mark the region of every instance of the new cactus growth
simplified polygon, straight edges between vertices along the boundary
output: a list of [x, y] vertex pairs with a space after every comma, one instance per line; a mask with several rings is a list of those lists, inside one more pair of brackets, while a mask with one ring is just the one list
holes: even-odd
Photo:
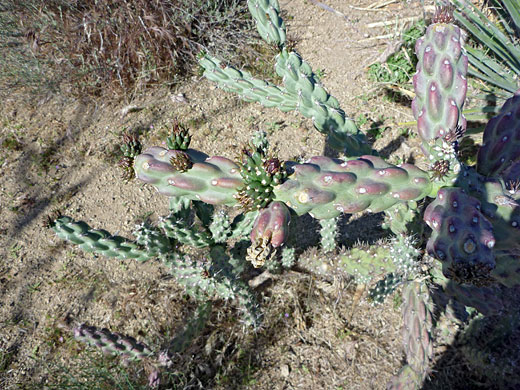
[[[248, 100], [285, 111], [295, 110], [312, 119], [316, 128], [328, 136], [331, 145], [346, 154], [344, 158], [312, 157], [304, 163], [283, 162], [269, 151], [265, 133], [257, 133], [251, 142], [243, 147], [235, 160], [219, 156], [210, 156], [189, 147], [190, 136], [183, 127], [177, 126], [167, 140], [168, 149], [153, 146], [136, 156], [132, 140], [127, 139], [123, 151], [128, 155], [125, 169], [169, 198], [171, 214], [161, 219], [157, 228], [147, 224], [139, 227], [136, 241], [130, 241], [63, 216], [50, 223], [58, 236], [79, 245], [82, 249], [121, 259], [147, 260], [159, 256], [191, 297], [204, 302], [220, 299], [237, 301], [244, 323], [257, 327], [261, 317], [253, 294], [241, 278], [248, 263], [226, 251], [228, 240], [251, 238], [246, 258], [256, 267], [278, 268], [277, 251], [287, 239], [290, 216], [308, 214], [320, 221], [323, 251], [332, 252], [335, 248], [337, 222], [339, 215], [363, 212], [386, 212], [385, 227], [395, 236], [370, 246], [351, 248], [341, 256], [299, 260], [301, 265], [319, 274], [353, 278], [357, 284], [370, 284], [369, 296], [374, 303], [382, 302], [386, 296], [402, 286], [405, 352], [408, 363], [389, 384], [390, 389], [418, 389], [427, 375], [432, 352], [434, 330], [432, 295], [442, 294], [447, 307], [473, 307], [485, 315], [499, 314], [505, 309], [500, 291], [520, 284], [520, 165], [519, 154], [520, 126], [519, 95], [512, 96], [486, 128], [476, 168], [459, 161], [457, 143], [464, 133], [466, 121], [462, 115], [467, 86], [466, 75], [467, 63], [461, 29], [453, 24], [448, 10], [441, 9], [423, 38], [417, 40], [416, 51], [419, 59], [414, 84], [416, 95], [412, 105], [428, 167], [423, 169], [411, 164], [391, 165], [367, 147], [365, 137], [318, 82], [309, 65], [285, 46], [285, 26], [276, 0], [247, 0], [262, 37], [277, 47], [276, 71], [283, 80], [283, 86], [274, 86], [205, 54], [200, 61], [208, 79]], [[207, 247], [209, 256], [193, 258], [178, 252], [181, 245]], [[281, 266], [291, 268], [295, 260], [294, 248], [281, 248]], [[232, 222], [223, 210], [223, 206], [238, 206], [239, 214]]]

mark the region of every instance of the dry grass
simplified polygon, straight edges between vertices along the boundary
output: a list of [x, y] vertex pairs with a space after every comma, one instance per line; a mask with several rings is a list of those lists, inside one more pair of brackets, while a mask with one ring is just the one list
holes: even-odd
[[174, 83], [179, 77], [191, 73], [197, 54], [202, 50], [210, 50], [228, 58], [237, 54], [237, 48], [252, 38], [252, 24], [244, 1], [234, 0], [117, 0], [113, 1], [79, 0], [69, 2], [61, 0], [7, 0], [0, 8], [0, 31], [4, 37], [0, 43], [8, 54], [0, 63], [2, 78], [7, 87], [41, 84], [57, 88], [65, 82], [77, 92], [97, 95], [103, 92], [135, 91], [151, 84], [164, 83]]

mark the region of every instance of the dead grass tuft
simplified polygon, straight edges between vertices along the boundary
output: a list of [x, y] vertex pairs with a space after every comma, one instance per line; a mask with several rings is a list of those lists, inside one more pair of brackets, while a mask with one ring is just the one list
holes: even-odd
[[174, 83], [179, 77], [190, 73], [200, 50], [209, 50], [225, 57], [236, 55], [236, 49], [248, 41], [253, 34], [252, 25], [245, 2], [234, 0], [119, 0], [112, 1], [80, 0], [68, 2], [61, 0], [8, 0], [0, 9], [0, 29], [4, 34], [2, 45], [10, 54], [0, 62], [0, 69], [11, 86], [37, 83], [38, 79], [48, 85], [60, 85], [65, 81], [81, 93], [97, 95], [104, 91], [113, 92], [131, 91], [157, 83]]

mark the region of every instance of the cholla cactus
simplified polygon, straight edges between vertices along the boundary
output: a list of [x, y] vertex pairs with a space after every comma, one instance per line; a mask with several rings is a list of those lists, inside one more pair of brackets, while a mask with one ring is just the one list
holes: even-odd
[[[473, 307], [485, 315], [500, 313], [503, 307], [499, 289], [520, 285], [520, 186], [511, 183], [519, 182], [520, 99], [515, 95], [506, 102], [497, 117], [488, 123], [476, 167], [467, 166], [458, 160], [457, 143], [467, 125], [462, 113], [467, 87], [466, 75], [467, 65], [461, 30], [453, 24], [449, 11], [441, 9], [416, 46], [418, 62], [414, 84], [416, 95], [412, 106], [428, 165], [425, 170], [411, 164], [391, 165], [367, 146], [365, 137], [339, 107], [339, 103], [317, 81], [310, 66], [285, 46], [285, 30], [277, 0], [247, 0], [261, 36], [279, 48], [275, 69], [283, 80], [284, 86], [271, 85], [205, 54], [200, 60], [205, 76], [223, 88], [248, 100], [285, 111], [295, 110], [312, 119], [316, 128], [327, 135], [332, 146], [346, 154], [345, 158], [312, 157], [304, 163], [283, 162], [270, 153], [265, 135], [260, 133], [241, 150], [235, 161], [221, 156], [210, 156], [187, 147], [189, 136], [176, 134], [168, 143], [169, 149], [151, 146], [132, 160], [136, 177], [171, 199], [171, 215], [160, 221], [158, 229], [146, 227], [135, 243], [62, 217], [51, 224], [59, 236], [87, 250], [118, 258], [133, 258], [144, 261], [154, 257], [162, 258], [188, 292], [198, 299], [236, 299], [247, 323], [257, 324], [258, 317], [253, 296], [239, 277], [245, 263], [226, 255], [223, 242], [252, 232], [248, 257], [254, 266], [271, 265], [278, 247], [286, 240], [290, 214], [308, 214], [321, 221], [324, 251], [334, 250], [336, 217], [361, 212], [386, 212], [385, 226], [396, 236], [371, 247], [351, 248], [346, 255], [303, 265], [318, 273], [350, 276], [361, 284], [374, 284], [368, 294], [375, 304], [402, 285], [404, 298], [405, 348], [408, 363], [388, 387], [406, 389], [418, 388], [427, 375], [434, 334], [430, 293], [434, 288], [465, 306]], [[191, 259], [178, 253], [180, 244], [210, 248], [209, 260]], [[212, 218], [213, 206], [238, 206], [242, 212], [232, 223], [220, 214]], [[281, 261], [287, 268], [293, 264], [293, 252], [284, 250]], [[190, 207], [194, 208], [200, 223], [194, 224]], [[431, 226], [429, 240], [424, 239], [429, 233], [424, 225]], [[426, 252], [440, 262], [431, 261]]]

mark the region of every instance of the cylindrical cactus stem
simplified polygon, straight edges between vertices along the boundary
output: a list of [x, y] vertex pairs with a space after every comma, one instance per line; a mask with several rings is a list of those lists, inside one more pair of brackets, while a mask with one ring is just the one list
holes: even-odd
[[281, 264], [283, 268], [290, 269], [294, 265], [296, 260], [295, 253], [295, 249], [286, 246], [282, 248], [281, 253]]
[[427, 173], [410, 164], [404, 164], [397, 166], [389, 164], [380, 158], [372, 156], [363, 156], [359, 158], [345, 161], [319, 156], [313, 157], [303, 164], [287, 163], [288, 171], [292, 172], [284, 183], [274, 188], [276, 199], [284, 202], [299, 215], [308, 213], [315, 218], [322, 219], [334, 218], [343, 213], [349, 214], [363, 211], [376, 212], [383, 211], [403, 201], [418, 200], [429, 195], [432, 187]]
[[481, 202], [481, 211], [491, 223], [493, 227], [493, 233], [496, 238], [495, 250], [501, 250], [520, 249], [520, 202], [511, 197], [511, 194], [500, 180], [492, 179], [486, 179], [483, 181], [477, 182], [475, 186], [468, 186], [468, 190], [473, 196], [478, 197]]
[[[172, 249], [168, 245], [167, 241], [161, 240], [144, 241], [142, 245], [136, 243], [128, 240], [120, 236], [114, 236], [104, 230], [91, 229], [85, 222], [79, 221], [75, 221], [69, 217], [61, 217], [50, 223], [51, 227], [60, 238], [78, 245], [82, 249], [87, 252], [94, 252], [107, 257], [112, 257], [120, 259], [135, 259], [139, 261], [145, 261], [157, 256]], [[154, 246], [145, 245], [153, 241], [161, 245]]]
[[432, 234], [427, 244], [428, 253], [442, 262], [444, 275], [460, 283], [472, 283], [476, 285], [481, 285], [489, 283], [491, 278], [490, 272], [495, 268], [495, 257], [492, 250], [496, 241], [493, 235], [492, 225], [482, 214], [479, 201], [463, 192], [460, 188], [442, 188], [438, 193], [436, 200], [429, 205], [425, 211], [424, 220], [432, 229]]
[[416, 96], [412, 103], [412, 110], [417, 121], [419, 137], [426, 143], [440, 138], [451, 140], [458, 126], [466, 128], [466, 120], [462, 114], [467, 88], [466, 76], [468, 64], [468, 59], [463, 49], [463, 37], [460, 28], [450, 22], [449, 18], [434, 19], [433, 23], [428, 27], [424, 36], [416, 41], [415, 51], [418, 59], [417, 72], [413, 79]]
[[[311, 158], [306, 164], [287, 163], [290, 174], [283, 182], [273, 187], [274, 201], [282, 201], [299, 215], [309, 212], [314, 217], [318, 219], [334, 218], [343, 213], [354, 213], [363, 211], [380, 212], [401, 202], [421, 199], [431, 194], [432, 184], [427, 173], [410, 164], [392, 165], [377, 157], [367, 156], [345, 161], [319, 156]], [[237, 204], [236, 195], [244, 185], [244, 180], [240, 174], [239, 165], [223, 157], [209, 157], [192, 149], [186, 151], [194, 163], [192, 168], [183, 173], [175, 170], [169, 162], [169, 151], [159, 147], [151, 147], [135, 159], [135, 170], [138, 178], [153, 185], [163, 195], [176, 197], [183, 196], [189, 199], [199, 199], [206, 203], [232, 205]]]
[[321, 245], [322, 249], [325, 253], [332, 252], [336, 249], [336, 237], [338, 233], [337, 225], [338, 221], [337, 217], [333, 218], [319, 220], [321, 227], [320, 231], [321, 241]]
[[166, 236], [176, 240], [182, 244], [198, 248], [206, 247], [214, 243], [211, 236], [206, 231], [198, 230], [178, 214], [174, 213], [165, 218], [162, 218], [158, 226], [163, 229]]
[[478, 152], [477, 163], [477, 169], [480, 174], [487, 176], [500, 176], [506, 174], [506, 180], [520, 179], [520, 175], [515, 178], [515, 175], [507, 174], [508, 168], [514, 164], [520, 165], [520, 89], [515, 95], [507, 100], [500, 110], [499, 114], [489, 120], [485, 128], [483, 138], [483, 142]]
[[391, 231], [396, 235], [405, 234], [410, 235], [414, 235], [419, 238], [422, 236], [424, 229], [424, 224], [421, 217], [421, 209], [416, 201], [411, 201], [404, 203], [399, 203], [389, 209], [385, 210], [385, 218], [382, 227]]
[[433, 304], [428, 287], [424, 282], [412, 281], [407, 283], [403, 289], [403, 342], [408, 363], [413, 370], [418, 374], [421, 380], [425, 378], [429, 369], [429, 364], [433, 354], [433, 339], [432, 332], [433, 322], [432, 318], [433, 308]]
[[73, 329], [74, 338], [78, 340], [99, 348], [106, 354], [120, 355], [129, 360], [141, 360], [147, 358], [152, 357], [154, 354], [146, 344], [139, 342], [132, 337], [122, 335], [112, 332], [105, 328], [101, 329], [83, 324]]
[[328, 272], [335, 274], [339, 273], [348, 275], [353, 277], [357, 284], [369, 284], [373, 279], [377, 280], [379, 278], [396, 271], [396, 265], [392, 260], [389, 244], [384, 242], [379, 243], [366, 247], [362, 246], [352, 248], [346, 255], [340, 256], [339, 261], [331, 267], [326, 267]]
[[242, 237], [249, 236], [252, 230], [255, 221], [259, 212], [257, 211], [251, 211], [244, 214], [237, 215], [233, 221], [231, 225], [232, 232], [230, 238], [238, 238]]
[[281, 202], [272, 202], [268, 207], [260, 211], [254, 224], [251, 234], [251, 246], [248, 250], [248, 254], [247, 259], [252, 262], [255, 268], [261, 267], [269, 258], [273, 257], [276, 249], [284, 244], [288, 236], [288, 226], [290, 222], [290, 213], [288, 208]]
[[236, 201], [234, 195], [239, 187], [243, 184], [239, 166], [232, 161], [222, 157], [210, 157], [200, 152], [190, 149], [185, 151], [193, 163], [192, 168], [185, 172], [179, 172], [170, 163], [170, 159], [175, 152], [159, 147], [151, 147], [136, 158], [134, 164], [136, 175], [142, 181], [153, 185], [160, 193], [169, 197], [184, 197], [185, 199], [198, 200], [211, 204], [235, 205]]
[[191, 141], [191, 136], [188, 130], [181, 124], [176, 120], [175, 120], [172, 127], [170, 133], [166, 139], [167, 148], [171, 150], [176, 150], [183, 151], [188, 149]]
[[395, 273], [389, 273], [376, 283], [373, 287], [368, 290], [368, 299], [374, 304], [382, 304], [386, 298], [388, 296], [393, 293], [398, 286], [402, 283], [403, 279], [403, 275]]
[[286, 37], [286, 32], [284, 20], [280, 16], [280, 8], [278, 0], [249, 0], [247, 1], [250, 13], [255, 20], [258, 32], [263, 39], [270, 44], [274, 44], [281, 48], [285, 45]]
[[232, 233], [231, 224], [228, 214], [225, 211], [221, 210], [213, 213], [213, 219], [210, 225], [209, 224], [209, 229], [212, 235], [213, 241], [216, 243], [225, 243]]
[[340, 108], [337, 100], [328, 94], [325, 90], [316, 80], [310, 66], [295, 53], [289, 53], [284, 48], [277, 58], [276, 70], [283, 79], [286, 89], [253, 77], [249, 72], [238, 70], [229, 66], [223, 66], [219, 60], [206, 54], [199, 62], [205, 70], [204, 74], [208, 79], [217, 83], [219, 87], [227, 91], [236, 93], [247, 101], [258, 102], [267, 107], [275, 107], [284, 112], [288, 111], [297, 110], [306, 117], [312, 119], [316, 129], [329, 137], [329, 145], [334, 149], [339, 150], [352, 157], [372, 153], [364, 134], [360, 132], [352, 119], [348, 118]]

